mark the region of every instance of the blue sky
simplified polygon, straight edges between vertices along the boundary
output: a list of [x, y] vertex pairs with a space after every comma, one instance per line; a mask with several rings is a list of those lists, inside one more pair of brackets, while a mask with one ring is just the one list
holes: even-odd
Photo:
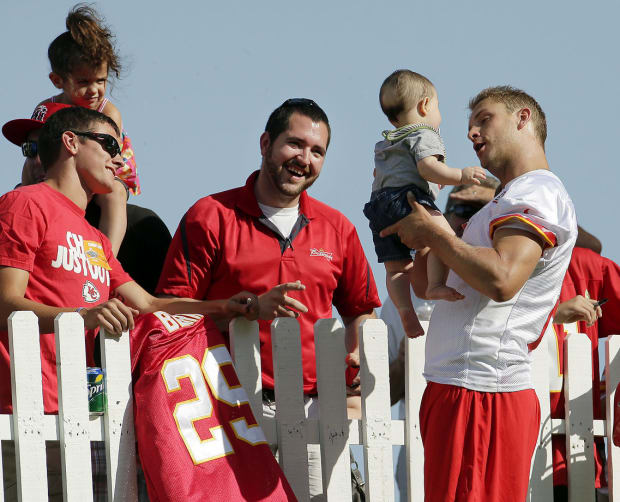
[[[388, 125], [378, 106], [378, 88], [385, 77], [396, 68], [409, 68], [428, 76], [437, 86], [443, 118], [442, 132], [451, 166], [462, 167], [478, 163], [466, 134], [468, 99], [487, 86], [507, 83], [524, 89], [537, 99], [547, 114], [549, 133], [547, 149], [551, 169], [563, 180], [576, 206], [579, 223], [603, 241], [603, 254], [620, 262], [620, 226], [616, 220], [619, 177], [614, 145], [618, 143], [619, 79], [617, 22], [620, 12], [618, 2], [563, 4], [552, 2], [391, 2], [186, 2], [174, 4], [167, 2], [122, 2], [114, 0], [95, 4], [115, 33], [127, 71], [112, 91], [111, 99], [118, 106], [134, 145], [143, 194], [130, 201], [157, 211], [173, 233], [182, 215], [199, 197], [242, 184], [250, 172], [260, 165], [259, 137], [270, 111], [289, 97], [312, 97], [327, 111], [334, 133], [323, 172], [309, 194], [341, 210], [356, 225], [383, 297], [385, 293], [383, 266], [377, 265], [369, 229], [361, 210], [369, 195], [373, 168], [373, 146]], [[64, 21], [73, 1], [4, 2], [0, 19], [2, 63], [0, 122], [29, 116], [35, 104], [55, 92], [48, 77], [47, 46], [64, 28]], [[18, 181], [22, 162], [20, 150], [0, 137], [0, 155], [4, 171], [0, 191], [8, 191]], [[446, 193], [439, 198], [442, 208]]]

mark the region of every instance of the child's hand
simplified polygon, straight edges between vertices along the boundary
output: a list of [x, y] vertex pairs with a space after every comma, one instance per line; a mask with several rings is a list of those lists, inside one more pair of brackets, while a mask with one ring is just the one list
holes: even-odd
[[475, 184], [480, 184], [480, 179], [486, 179], [486, 175], [483, 169], [479, 166], [472, 166], [470, 167], [465, 167], [461, 172], [461, 180], [460, 184], [468, 185]]

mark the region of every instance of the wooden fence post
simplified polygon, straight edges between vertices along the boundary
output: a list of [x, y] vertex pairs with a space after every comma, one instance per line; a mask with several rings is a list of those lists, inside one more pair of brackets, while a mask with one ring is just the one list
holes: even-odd
[[320, 400], [319, 434], [321, 446], [321, 463], [323, 487], [323, 491], [328, 502], [337, 502], [343, 500], [351, 500], [350, 459], [348, 438], [349, 434], [346, 399], [345, 370], [345, 331], [340, 321], [333, 319], [321, 319], [315, 325], [315, 339], [318, 393]]
[[[425, 356], [425, 349], [426, 335], [412, 339], [406, 338], [405, 364], [407, 369], [405, 379], [405, 407], [406, 411], [405, 424], [406, 430], [405, 439], [407, 474], [407, 486], [410, 501], [424, 501], [424, 453], [421, 435], [419, 415], [419, 411], [422, 398], [426, 385], [426, 381], [423, 375]], [[426, 333], [428, 331], [429, 321], [420, 321]]]
[[54, 320], [57, 361], [59, 421], [60, 448], [63, 479], [63, 496], [65, 501], [88, 502], [93, 500], [89, 426], [88, 395], [87, 389], [84, 326], [82, 317], [76, 313], [62, 313]]
[[254, 321], [249, 321], [241, 317], [237, 317], [230, 322], [229, 327], [231, 350], [231, 355], [239, 381], [246, 391], [252, 411], [259, 425], [267, 433], [263, 419], [261, 365], [259, 333], [258, 323]]
[[108, 406], [104, 418], [104, 423], [107, 471], [108, 501], [137, 501], [136, 461], [131, 378], [130, 341], [129, 333], [125, 332], [120, 336], [108, 335], [102, 328], [100, 335], [102, 365], [105, 373]]
[[362, 324], [362, 334], [360, 338], [362, 410], [362, 427], [364, 443], [367, 497], [372, 501], [392, 502], [394, 497], [391, 420], [390, 408], [389, 369], [387, 347], [387, 329], [383, 321], [376, 319], [367, 319]]
[[309, 497], [308, 464], [306, 424], [304, 405], [301, 353], [301, 345], [299, 325], [296, 319], [284, 318], [276, 318], [271, 325], [275, 390], [278, 451], [281, 466], [297, 498], [301, 501], [307, 501]]
[[31, 312], [12, 312], [8, 319], [9, 350], [11, 357], [11, 383], [13, 402], [13, 426], [15, 442], [18, 499], [24, 501], [48, 500], [45, 440], [43, 435], [44, 421], [39, 333], [37, 317]]
[[587, 335], [580, 333], [569, 333], [565, 340], [564, 365], [564, 381], [566, 444], [569, 501], [594, 502], [595, 498], [594, 475], [594, 462], [592, 380], [592, 353], [591, 342]]

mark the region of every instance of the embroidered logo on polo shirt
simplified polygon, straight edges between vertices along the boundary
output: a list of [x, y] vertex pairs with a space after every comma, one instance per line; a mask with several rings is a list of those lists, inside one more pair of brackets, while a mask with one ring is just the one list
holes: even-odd
[[324, 258], [330, 261], [333, 261], [333, 253], [322, 249], [311, 248], [310, 251], [310, 256], [319, 256]]
[[87, 280], [84, 284], [82, 291], [82, 295], [84, 299], [87, 303], [94, 303], [98, 301], [101, 297], [100, 293], [96, 287], [92, 282]]

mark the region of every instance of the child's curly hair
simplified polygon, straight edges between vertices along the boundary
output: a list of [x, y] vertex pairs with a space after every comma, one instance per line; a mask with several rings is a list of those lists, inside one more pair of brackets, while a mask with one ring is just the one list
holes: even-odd
[[48, 55], [51, 65], [52, 71], [63, 77], [67, 76], [79, 65], [85, 64], [94, 68], [100, 67], [103, 63], [107, 63], [108, 72], [119, 78], [121, 71], [121, 65], [113, 44], [114, 36], [94, 8], [86, 4], [81, 3], [74, 6], [68, 14], [66, 20], [67, 31], [58, 36], [50, 45], [48, 49]]

